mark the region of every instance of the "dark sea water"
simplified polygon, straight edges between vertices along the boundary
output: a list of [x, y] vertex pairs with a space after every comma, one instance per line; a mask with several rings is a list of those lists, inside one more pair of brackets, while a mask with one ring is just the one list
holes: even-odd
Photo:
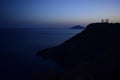
[[0, 80], [12, 79], [19, 80], [30, 80], [31, 77], [30, 76], [35, 74], [37, 73], [41, 73], [46, 70], [50, 68], [53, 68], [58, 72], [62, 71], [62, 66], [50, 60], [45, 60], [40, 56], [36, 56], [36, 52], [43, 49], [59, 45], [60, 44], [66, 40], [70, 38], [78, 33], [82, 31], [83, 30], [77, 29], [73, 29], [55, 28], [7, 28], [9, 29], [5, 28], [7, 29], [0, 29]]

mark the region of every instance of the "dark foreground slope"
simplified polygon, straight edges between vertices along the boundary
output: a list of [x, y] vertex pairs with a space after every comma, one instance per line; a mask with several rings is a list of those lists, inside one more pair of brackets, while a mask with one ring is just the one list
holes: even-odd
[[43, 50], [44, 51], [40, 51], [36, 54], [42, 56], [47, 59], [51, 59], [64, 66], [66, 70], [64, 74], [65, 75], [67, 75], [63, 77], [72, 76], [84, 75], [84, 74], [88, 76], [92, 75], [93, 77], [89, 80], [103, 80], [103, 77], [105, 77], [104, 80], [106, 80], [114, 78], [113, 80], [118, 77], [120, 70], [120, 24], [99, 23], [95, 23], [88, 25], [86, 29], [81, 33], [80, 33], [56, 47]]

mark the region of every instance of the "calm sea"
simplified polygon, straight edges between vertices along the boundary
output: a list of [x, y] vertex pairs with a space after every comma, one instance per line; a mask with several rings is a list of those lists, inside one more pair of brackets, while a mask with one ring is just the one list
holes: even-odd
[[53, 68], [57, 71], [55, 72], [59, 71], [58, 72], [62, 70], [62, 67], [54, 62], [49, 60], [45, 60], [40, 56], [36, 56], [36, 52], [43, 49], [59, 45], [60, 44], [66, 40], [70, 38], [78, 33], [82, 31], [83, 30], [77, 29], [73, 29], [55, 28], [10, 28], [8, 29], [0, 29], [0, 77], [1, 75], [0, 80], [9, 79], [14, 79], [18, 80], [18, 79], [22, 80], [30, 78], [31, 75], [34, 74], [42, 72], [52, 67]]

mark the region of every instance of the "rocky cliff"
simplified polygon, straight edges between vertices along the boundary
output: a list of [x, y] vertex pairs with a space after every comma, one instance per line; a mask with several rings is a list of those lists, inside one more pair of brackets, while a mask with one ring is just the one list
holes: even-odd
[[[56, 47], [43, 50], [38, 52], [37, 55], [43, 56], [43, 57], [47, 59], [51, 59], [64, 66], [67, 72], [65, 72], [66, 75], [73, 76], [73, 74], [78, 75], [78, 74], [83, 75], [93, 75], [95, 79], [89, 79], [92, 80], [104, 80], [113, 79], [110, 77], [114, 77], [114, 79], [113, 80], [119, 76], [116, 75], [120, 70], [120, 24], [118, 23], [115, 24], [111, 23], [91, 23], [93, 24], [89, 24], [85, 30], [78, 34]], [[102, 78], [105, 77], [107, 78]]]

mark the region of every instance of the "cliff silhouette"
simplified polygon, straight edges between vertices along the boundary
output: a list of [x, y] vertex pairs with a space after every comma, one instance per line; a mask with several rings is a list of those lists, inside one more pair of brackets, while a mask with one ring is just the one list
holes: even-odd
[[85, 76], [85, 80], [116, 80], [118, 77], [120, 80], [119, 76], [120, 68], [120, 24], [118, 23], [91, 23], [93, 24], [89, 24], [85, 30], [71, 38], [59, 45], [55, 47], [43, 50], [38, 52], [37, 55], [43, 56], [46, 59], [51, 59], [62, 65], [65, 69], [65, 71], [60, 78], [63, 80], [69, 79], [70, 80], [76, 80], [72, 78], [83, 75], [82, 76], [82, 77]]

